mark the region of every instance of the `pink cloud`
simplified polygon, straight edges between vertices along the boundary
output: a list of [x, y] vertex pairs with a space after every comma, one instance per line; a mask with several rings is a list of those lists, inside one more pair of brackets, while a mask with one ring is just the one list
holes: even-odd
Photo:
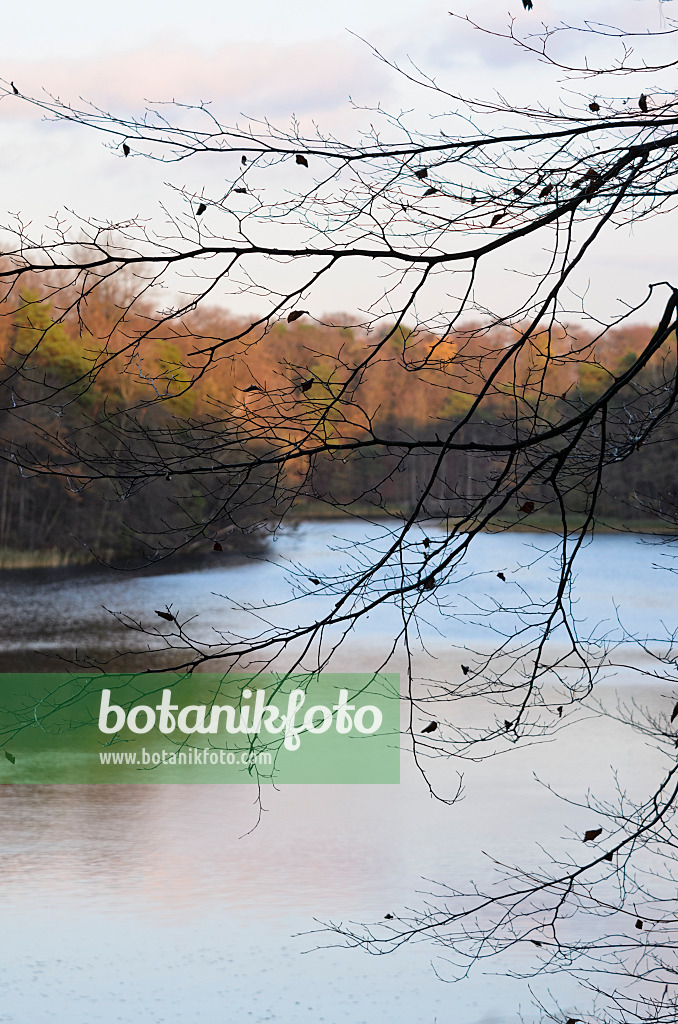
[[[5, 62], [1, 73], [6, 81], [13, 80], [23, 94], [39, 97], [46, 91], [76, 105], [81, 98], [118, 113], [139, 113], [147, 102], [177, 101], [183, 103], [212, 102], [214, 112], [226, 120], [242, 113], [256, 117], [284, 118], [293, 113], [306, 118], [346, 107], [350, 95], [359, 103], [371, 104], [388, 98], [391, 92], [390, 75], [383, 65], [369, 56], [361, 43], [348, 37], [279, 47], [250, 44], [223, 46], [208, 52], [191, 45], [163, 42], [120, 53], [95, 54], [67, 60], [52, 59], [40, 61], [17, 60]], [[10, 96], [0, 105], [0, 116], [30, 118], [30, 109]]]

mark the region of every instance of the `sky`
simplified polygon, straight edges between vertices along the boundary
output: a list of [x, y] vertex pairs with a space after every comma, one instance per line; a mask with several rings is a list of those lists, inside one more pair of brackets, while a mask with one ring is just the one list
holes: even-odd
[[[300, 0], [227, 3], [222, 0], [119, 0], [113, 5], [92, 4], [90, 0], [32, 1], [30, 22], [18, 4], [5, 5], [0, 43], [0, 78], [16, 82], [22, 93], [38, 95], [42, 89], [75, 103], [82, 97], [119, 113], [140, 113], [148, 101], [210, 102], [223, 123], [266, 117], [285, 128], [294, 114], [308, 127], [315, 121], [324, 129], [347, 135], [370, 116], [351, 107], [409, 109], [414, 123], [430, 124], [427, 99], [371, 53], [370, 45], [405, 67], [411, 61], [451, 89], [492, 98], [496, 90], [520, 103], [554, 91], [554, 75], [501, 40], [484, 37], [448, 15], [450, 8], [501, 31], [514, 15], [518, 31], [585, 18], [642, 30], [659, 28], [678, 0], [534, 0], [534, 11], [525, 12], [519, 0], [464, 0], [417, 4], [400, 0], [343, 0], [335, 5]], [[155, 222], [169, 196], [165, 182], [198, 190], [205, 173], [186, 164], [170, 169], [140, 159], [124, 161], [103, 146], [101, 138], [77, 126], [45, 124], [34, 111], [8, 96], [0, 105], [0, 170], [3, 184], [0, 223], [18, 214], [37, 234], [56, 212], [71, 224], [94, 215], [112, 221], [137, 215]], [[596, 288], [608, 305], [632, 295], [639, 298], [648, 281], [667, 278], [664, 238], [673, 233], [667, 218], [624, 231], [624, 245], [618, 233], [605, 239], [598, 258]], [[497, 266], [489, 283], [499, 294], [512, 288], [504, 268]], [[578, 43], [576, 35], [567, 45], [570, 57]]]

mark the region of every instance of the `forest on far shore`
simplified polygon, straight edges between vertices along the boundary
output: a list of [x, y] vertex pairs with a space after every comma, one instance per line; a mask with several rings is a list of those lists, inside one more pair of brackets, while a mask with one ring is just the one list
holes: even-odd
[[[0, 324], [0, 566], [85, 562], [97, 558], [126, 566], [151, 562], [178, 548], [188, 553], [259, 550], [270, 526], [284, 515], [313, 516], [334, 513], [409, 515], [439, 456], [434, 449], [408, 454], [407, 440], [440, 440], [462, 423], [456, 439], [464, 448], [446, 453], [424, 506], [425, 517], [456, 521], [467, 514], [493, 472], [493, 455], [473, 448], [553, 424], [590, 403], [631, 366], [652, 335], [652, 326], [630, 325], [607, 331], [600, 337], [576, 324], [545, 327], [502, 367], [478, 409], [472, 409], [481, 386], [519, 335], [521, 325], [486, 328], [479, 322], [461, 325], [444, 335], [383, 321], [365, 330], [347, 315], [299, 316], [253, 327], [221, 308], [202, 308], [166, 323], [150, 305], [130, 298], [122, 284], [101, 283], [84, 299], [64, 286], [48, 291], [40, 280], [27, 280], [4, 296]], [[670, 417], [647, 445], [640, 438], [630, 458], [607, 460], [598, 508], [599, 521], [620, 528], [674, 531], [673, 423]], [[630, 388], [619, 395], [610, 434], [628, 442], [676, 365], [674, 336], [663, 354], [655, 355]], [[537, 484], [503, 518], [525, 528], [549, 528], [554, 513], [547, 487]], [[574, 526], [590, 492], [591, 464], [585, 458], [580, 476], [572, 475], [567, 495]], [[274, 472], [257, 463], [257, 456], [296, 449], [300, 456]], [[385, 442], [377, 449], [361, 455], [360, 441], [377, 437]], [[254, 467], [244, 474], [232, 468], [249, 458]], [[348, 455], [341, 442], [356, 442]]]

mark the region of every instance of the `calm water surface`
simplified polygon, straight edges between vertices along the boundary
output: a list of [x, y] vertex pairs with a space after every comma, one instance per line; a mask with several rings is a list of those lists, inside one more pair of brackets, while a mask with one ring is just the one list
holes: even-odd
[[[445, 951], [418, 944], [379, 959], [333, 946], [326, 933], [309, 934], [322, 921], [376, 921], [421, 904], [434, 879], [462, 884], [489, 876], [483, 850], [539, 864], [538, 841], [572, 844], [571, 833], [590, 826], [590, 816], [559, 801], [534, 779], [534, 772], [576, 793], [620, 763], [623, 781], [640, 788], [655, 779], [661, 767], [652, 751], [637, 741], [633, 749], [619, 727], [586, 720], [551, 743], [466, 768], [465, 798], [451, 809], [429, 798], [424, 784], [403, 754], [403, 782], [395, 787], [290, 787], [264, 794], [265, 811], [259, 826], [252, 788], [235, 786], [2, 787], [0, 1022], [84, 1024], [198, 1021], [209, 1024], [238, 1021], [422, 1024], [515, 1022], [520, 1007], [530, 1016], [527, 983], [479, 973], [460, 985], [446, 985], [430, 967], [446, 977]], [[130, 646], [129, 636], [110, 611], [124, 613], [151, 625], [155, 607], [196, 615], [194, 630], [208, 643], [218, 630], [250, 629], [247, 605], [284, 600], [294, 590], [290, 572], [331, 573], [341, 562], [336, 537], [378, 545], [380, 528], [341, 523], [309, 524], [279, 538], [271, 561], [134, 577], [91, 572], [6, 574], [0, 586], [3, 615], [0, 649], [3, 670], [33, 667], [39, 658], [89, 651], [104, 657]], [[671, 549], [627, 536], [601, 536], [581, 556], [575, 608], [581, 632], [621, 637], [620, 622], [638, 635], [661, 637], [661, 619], [672, 627], [674, 576], [653, 566], [670, 564]], [[462, 621], [430, 613], [422, 632], [439, 665], [465, 642], [479, 647], [488, 640], [488, 619], [476, 610], [495, 607], [498, 570], [508, 575], [501, 600], [519, 606], [521, 593], [544, 595], [554, 567], [543, 553], [552, 542], [542, 536], [481, 536], [473, 562], [478, 575], [451, 595]], [[393, 609], [384, 609], [364, 624], [343, 655], [347, 670], [368, 670], [398, 622]], [[297, 621], [304, 613], [289, 605], [269, 612], [278, 621]], [[549, 986], [568, 1005], [567, 981], [550, 979]], [[639, 687], [637, 677], [615, 676], [614, 686]], [[509, 630], [512, 616], [495, 614], [492, 623]], [[520, 951], [513, 966], [526, 967], [532, 953]]]

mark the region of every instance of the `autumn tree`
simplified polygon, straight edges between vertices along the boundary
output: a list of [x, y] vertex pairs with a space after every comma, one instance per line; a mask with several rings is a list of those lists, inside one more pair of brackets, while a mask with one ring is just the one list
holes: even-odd
[[[596, 297], [597, 252], [608, 232], [673, 214], [678, 146], [678, 106], [669, 81], [676, 62], [661, 56], [663, 43], [678, 33], [675, 23], [641, 34], [596, 24], [520, 27], [513, 20], [501, 39], [553, 72], [552, 99], [527, 106], [454, 92], [414, 67], [392, 69], [420, 88], [421, 106], [411, 115], [369, 111], [369, 127], [356, 143], [258, 124], [227, 127], [204, 105], [178, 110], [175, 123], [162, 106], [134, 119], [85, 105], [25, 96], [8, 82], [3, 102], [32, 104], [49, 116], [101, 134], [114, 159], [161, 161], [186, 173], [192, 159], [208, 153], [222, 160], [226, 190], [174, 188], [171, 233], [132, 221], [122, 225], [93, 220], [76, 237], [55, 230], [50, 239], [7, 224], [1, 271], [5, 308], [30, 331], [5, 359], [3, 417], [21, 417], [24, 442], [10, 457], [26, 474], [65, 475], [77, 487], [110, 484], [122, 494], [188, 478], [202, 483], [211, 511], [193, 513], [192, 536], [207, 536], [215, 523], [247, 528], [258, 518], [275, 524], [299, 507], [322, 502], [360, 516], [390, 515], [380, 552], [359, 552], [340, 578], [297, 577], [299, 590], [332, 597], [315, 619], [209, 643], [168, 641], [178, 667], [209, 664], [321, 668], [359, 620], [384, 604], [396, 605], [403, 628], [393, 640], [411, 658], [418, 620], [432, 602], [450, 614], [477, 534], [540, 520], [559, 532], [559, 574], [549, 598], [520, 607], [523, 627], [439, 682], [433, 701], [410, 676], [404, 691], [410, 710], [409, 749], [424, 773], [426, 753], [457, 758], [491, 755], [544, 736], [590, 697], [607, 653], [579, 639], [569, 601], [575, 562], [608, 497], [647, 449], [674, 466], [678, 292], [669, 258], [665, 280], [644, 280], [621, 312], [570, 308], [578, 276], [586, 266]], [[581, 833], [578, 854], [529, 872], [516, 869], [488, 891], [451, 890], [437, 905], [376, 927], [341, 931], [347, 940], [379, 953], [426, 936], [454, 952], [460, 969], [525, 941], [535, 950], [534, 972], [570, 969], [598, 994], [596, 1020], [669, 1022], [677, 1013], [675, 909], [665, 895], [675, 882], [675, 708], [657, 716], [636, 709], [619, 714], [665, 752], [666, 774], [646, 800], [590, 804], [604, 825]], [[47, 414], [113, 378], [125, 397], [90, 409], [91, 431], [60, 432]], [[364, 311], [331, 318], [316, 298], [330, 282], [342, 293], [344, 268], [373, 289]], [[480, 700], [497, 709], [480, 728], [462, 729], [447, 719], [445, 700]], [[230, 293], [249, 296], [256, 315], [237, 319], [214, 309]], [[115, 318], [102, 317], [98, 295], [125, 277]], [[563, 924], [571, 916], [608, 915], [586, 939]], [[421, 129], [428, 95], [448, 103], [448, 113]], [[514, 283], [495, 304], [486, 283], [490, 271]], [[574, 38], [594, 51], [575, 62], [561, 41]], [[626, 510], [642, 500], [641, 472], [625, 493]], [[656, 669], [673, 686], [674, 645]], [[83, 344], [77, 355], [62, 356], [64, 330]], [[51, 455], [24, 438], [37, 430]], [[40, 294], [30, 299], [24, 281], [39, 282]], [[161, 284], [174, 300], [153, 303]], [[603, 978], [621, 974], [625, 988]]]

